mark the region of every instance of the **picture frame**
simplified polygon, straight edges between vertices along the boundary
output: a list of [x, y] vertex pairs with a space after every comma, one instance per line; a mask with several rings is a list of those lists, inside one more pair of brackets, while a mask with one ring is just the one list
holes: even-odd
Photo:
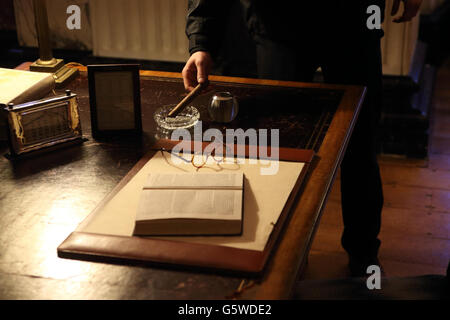
[[139, 64], [105, 64], [101, 65], [87, 65], [90, 108], [92, 136], [95, 139], [120, 136], [140, 136], [142, 133], [142, 123], [140, 91]]

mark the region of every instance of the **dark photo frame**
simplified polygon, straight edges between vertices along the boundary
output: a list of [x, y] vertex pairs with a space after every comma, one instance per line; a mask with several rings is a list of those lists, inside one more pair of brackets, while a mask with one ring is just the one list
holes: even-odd
[[140, 136], [142, 133], [142, 122], [139, 72], [140, 66], [137, 64], [106, 64], [104, 65], [91, 65], [87, 66], [88, 76], [92, 136], [96, 139], [126, 135], [127, 136]]

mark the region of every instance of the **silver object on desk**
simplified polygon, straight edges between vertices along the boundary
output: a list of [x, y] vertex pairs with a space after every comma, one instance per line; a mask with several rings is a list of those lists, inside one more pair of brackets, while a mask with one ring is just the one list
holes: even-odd
[[233, 121], [236, 117], [238, 113], [239, 109], [239, 105], [235, 97], [229, 92], [218, 92], [213, 95], [208, 106], [208, 110], [209, 114], [213, 120], [218, 122], [227, 123]]

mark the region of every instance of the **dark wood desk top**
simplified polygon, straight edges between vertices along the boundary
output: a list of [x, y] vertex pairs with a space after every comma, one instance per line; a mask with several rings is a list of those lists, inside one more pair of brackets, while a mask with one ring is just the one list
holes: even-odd
[[[185, 92], [179, 74], [143, 71], [141, 75], [141, 86], [144, 138], [138, 142], [114, 140], [97, 142], [91, 138], [87, 84], [85, 72], [66, 87], [78, 95], [84, 136], [89, 139], [83, 145], [66, 148], [32, 158], [13, 162], [1, 156], [0, 163], [0, 298], [5, 299], [220, 299], [231, 297], [271, 299], [288, 298], [292, 287], [303, 267], [329, 191], [343, 154], [364, 94], [363, 87], [342, 86], [221, 77], [210, 77], [216, 89], [231, 91], [240, 99], [241, 109], [237, 120], [227, 127], [280, 128], [280, 145], [285, 147], [314, 148], [318, 153], [304, 190], [286, 228], [262, 278], [250, 280], [239, 277], [154, 267], [128, 266], [63, 259], [57, 257], [56, 248], [115, 186], [144, 154], [153, 140], [154, 133], [153, 112], [159, 105], [177, 103]], [[206, 106], [208, 95], [204, 95], [197, 100], [206, 127], [224, 128], [208, 121]], [[238, 296], [235, 292], [243, 283], [252, 285]], [[258, 117], [251, 117], [250, 108], [258, 108]], [[0, 151], [3, 155], [8, 150], [2, 145]]]

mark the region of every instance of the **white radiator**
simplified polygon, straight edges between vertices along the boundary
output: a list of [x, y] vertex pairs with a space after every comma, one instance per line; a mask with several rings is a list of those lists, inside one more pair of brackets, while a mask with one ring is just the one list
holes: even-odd
[[168, 61], [185, 62], [188, 58], [188, 42], [185, 32], [185, 25], [187, 9], [187, 0], [90, 0], [91, 19], [93, 42], [93, 52], [96, 56]]

